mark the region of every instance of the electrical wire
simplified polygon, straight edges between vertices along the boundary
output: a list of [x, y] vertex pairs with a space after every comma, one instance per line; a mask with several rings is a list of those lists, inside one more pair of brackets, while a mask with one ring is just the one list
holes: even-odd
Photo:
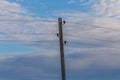
[[118, 42], [106, 40], [94, 38], [86, 37], [73, 35], [65, 34], [63, 35], [74, 37], [82, 39], [80, 38], [85, 39], [87, 39], [100, 41], [108, 42], [113, 43], [117, 43], [118, 45]]
[[[69, 41], [67, 42], [73, 43], [86, 45], [94, 46], [101, 47], [105, 47], [110, 48], [119, 49], [120, 51], [120, 48], [114, 47], [110, 47], [97, 44], [90, 43], [86, 43], [75, 41]], [[63, 34], [65, 35], [75, 37], [84, 39], [88, 39], [100, 41], [104, 41], [114, 43], [116, 43], [119, 44], [116, 42], [106, 40], [96, 39], [92, 38], [88, 38], [77, 36], [67, 34]]]
[[68, 41], [68, 43], [81, 44], [79, 45], [83, 44], [82, 45], [92, 46], [96, 47], [94, 46], [99, 47], [104, 47], [109, 48], [116, 49], [120, 50], [120, 48], [116, 47], [110, 47], [102, 45], [90, 43], [86, 43], [74, 41]]
[[33, 35], [38, 34], [48, 34], [46, 35], [56, 34], [54, 33], [4, 33], [0, 32], [0, 34], [35, 34]]
[[75, 24], [88, 26], [92, 27], [99, 28], [107, 29], [115, 31], [120, 31], [120, 30], [116, 29], [103, 27], [94, 25], [88, 24], [79, 23], [73, 22], [68, 22], [74, 24]]
[[[114, 43], [118, 43], [113, 41], [104, 40], [93, 38], [84, 37], [72, 35], [66, 34], [63, 35], [75, 37], [77, 38], [88, 39], [100, 41], [102, 41]], [[0, 40], [0, 41], [5, 42], [58, 42], [56, 41], [32, 41], [18, 40]], [[58, 22], [56, 21], [41, 20], [0, 20], [1, 21], [18, 21], [31, 22], [41, 21], [46, 22]], [[111, 28], [108, 28], [97, 26], [86, 24], [84, 24], [71, 22], [70, 23], [82, 25], [85, 25], [98, 28], [111, 29], [111, 30], [120, 31], [120, 30]], [[50, 34], [48, 33], [0, 33], [1, 34]], [[102, 47], [107, 47], [105, 46], [98, 45], [96, 44], [85, 43], [77, 42], [73, 42], [75, 43], [79, 44], [77, 43], [81, 44], [90, 45]], [[111, 48], [115, 48], [113, 47], [108, 47]], [[53, 34], [54, 34], [54, 33], [53, 32]], [[118, 48], [117, 47], [117, 49], [118, 49]]]
[[[80, 38], [84, 39], [88, 39], [92, 40], [103, 41], [113, 43], [118, 43], [118, 42], [106, 40], [100, 39], [95, 38], [87, 37], [80, 36], [67, 34], [64, 34], [62, 35], [69, 36], [77, 38], [78, 38], [82, 39]], [[48, 35], [52, 35], [52, 34], [56, 35], [56, 33], [0, 33], [1, 34], [31, 34], [36, 35], [37, 34], [38, 35], [40, 34], [43, 35], [41, 34], [45, 35], [43, 34]]]
[[38, 41], [40, 40], [36, 41], [32, 41], [22, 40], [0, 40], [2, 42], [58, 42], [56, 41], [44, 41], [46, 40]]
[[56, 22], [58, 21], [46, 20], [0, 20], [0, 22], [9, 22], [13, 21], [20, 22]]
[[[37, 40], [39, 41], [33, 41], [21, 40], [0, 40], [0, 42], [31, 42], [44, 43], [50, 42], [51, 43], [55, 43], [59, 41], [49, 41], [51, 40], [47, 41], [44, 40], [42, 41]], [[80, 42], [76, 41], [68, 41], [69, 43], [73, 43], [80, 44], [93, 46], [102, 47], [112, 48], [116, 49], [120, 49], [120, 48], [112, 47], [105, 46], [97, 44], [87, 43]]]

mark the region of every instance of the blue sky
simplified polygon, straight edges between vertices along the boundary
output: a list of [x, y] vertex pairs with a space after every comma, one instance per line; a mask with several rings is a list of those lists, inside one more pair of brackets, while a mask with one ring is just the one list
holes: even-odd
[[[20, 1], [18, 0], [17, 3], [19, 3], [26, 8], [27, 8], [28, 11], [32, 13], [35, 13], [37, 16], [44, 17], [48, 16], [46, 17], [53, 16], [53, 13], [57, 11], [70, 11], [68, 10], [73, 11], [77, 11], [88, 12], [90, 8], [89, 6], [84, 7], [84, 6], [79, 5], [81, 4], [71, 4], [67, 1], [69, 0], [65, 0], [59, 1], [61, 0], [58, 1], [54, 0], [50, 1], [46, 0], [36, 0], [32, 1], [34, 0], [29, 0], [29, 2], [27, 1], [22, 2], [24, 1]], [[9, 1], [13, 1], [13, 2], [17, 0], [11, 0]]]
[[[63, 25], [64, 33], [64, 38], [67, 42], [67, 45], [65, 45], [65, 56], [66, 66], [67, 80], [119, 80], [120, 78], [120, 58], [119, 60], [120, 54], [120, 36], [119, 38], [120, 30], [120, 10], [120, 0], [1, 0], [0, 3], [0, 61], [0, 80], [49, 80], [61, 80], [60, 64], [59, 41], [56, 35], [58, 32], [58, 24], [57, 19], [61, 16], [67, 23]], [[20, 33], [41, 33], [39, 34], [18, 34]], [[20, 21], [5, 21], [7, 20], [22, 20]], [[33, 20], [29, 22], [23, 20]]]

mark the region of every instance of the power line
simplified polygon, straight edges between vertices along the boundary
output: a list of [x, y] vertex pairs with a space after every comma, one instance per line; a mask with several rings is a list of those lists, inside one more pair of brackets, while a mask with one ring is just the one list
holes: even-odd
[[80, 42], [74, 41], [69, 41], [67, 42], [73, 43], [86, 45], [99, 47], [104, 47], [108, 48], [119, 49], [120, 51], [120, 48], [116, 47], [110, 47], [97, 44], [87, 43]]
[[93, 40], [102, 41], [113, 43], [119, 43], [117, 42], [106, 40], [94, 38], [86, 37], [73, 35], [65, 34], [63, 35], [74, 37], [78, 38], [82, 39], [80, 38], [85, 39], [89, 39]]
[[[82, 39], [80, 38], [85, 39], [89, 39], [93, 40], [102, 41], [114, 43], [118, 43], [118, 42], [106, 40], [94, 38], [86, 37], [74, 35], [66, 34], [62, 34], [64, 35], [73, 37], [78, 38]], [[38, 35], [40, 34], [43, 35], [41, 34], [45, 35], [43, 34], [48, 35], [52, 35], [52, 34], [56, 35], [56, 33], [0, 33], [1, 34], [31, 34]]]
[[[19, 40], [0, 40], [0, 42], [36, 42], [45, 43], [49, 42], [50, 43], [55, 43], [59, 41], [43, 41], [45, 40], [41, 41], [31, 41]], [[120, 49], [120, 48], [112, 47], [105, 46], [97, 44], [86, 43], [74, 41], [69, 41], [67, 42], [79, 44], [94, 46], [101, 47], [113, 48], [116, 49]]]
[[107, 29], [115, 31], [120, 31], [120, 30], [116, 29], [103, 27], [94, 25], [88, 24], [79, 23], [73, 22], [68, 22], [74, 24], [84, 25], [92, 27], [99, 28]]
[[46, 20], [0, 20], [0, 22], [10, 22], [8, 21], [12, 22], [10, 21], [22, 22], [56, 22], [58, 21]]
[[48, 34], [46, 35], [50, 34], [48, 35], [54, 34], [56, 33], [1, 33], [0, 31], [0, 34]]
[[0, 42], [59, 42], [57, 41], [44, 41], [46, 40], [41, 41], [37, 40], [39, 41], [33, 41], [21, 40], [0, 40]]

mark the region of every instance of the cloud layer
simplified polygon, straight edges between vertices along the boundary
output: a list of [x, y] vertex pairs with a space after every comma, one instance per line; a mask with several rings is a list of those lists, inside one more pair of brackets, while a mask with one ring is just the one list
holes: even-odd
[[[60, 62], [59, 55], [54, 56], [36, 55], [31, 54], [33, 55], [28, 54], [30, 55], [17, 55], [13, 57], [6, 56], [6, 59], [0, 60], [0, 65], [1, 63], [0, 70], [0, 78], [3, 80], [35, 80], [33, 79], [37, 80], [41, 79], [46, 80], [50, 79], [51, 80], [60, 80]], [[116, 79], [114, 80], [119, 80], [119, 70], [120, 72], [119, 66], [120, 68], [119, 61], [119, 56], [117, 56], [114, 54], [97, 54], [79, 53], [81, 54], [78, 53], [69, 55], [66, 56], [66, 60], [67, 78], [70, 79], [75, 79], [77, 80], [82, 79], [87, 80], [92, 78], [94, 80], [101, 80], [99, 79], [106, 80], [111, 80]]]

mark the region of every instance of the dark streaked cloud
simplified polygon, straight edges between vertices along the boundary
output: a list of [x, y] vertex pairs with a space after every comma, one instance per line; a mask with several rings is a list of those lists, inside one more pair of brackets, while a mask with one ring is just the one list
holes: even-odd
[[38, 80], [40, 79], [45, 80], [49, 79], [53, 80], [51, 79], [55, 80], [59, 78], [59, 71], [60, 73], [59, 68], [60, 70], [59, 64], [59, 60], [57, 56], [55, 57], [42, 56], [41, 54], [41, 56], [37, 55], [32, 56], [28, 55], [27, 56], [23, 55], [19, 56], [16, 56], [11, 58], [11, 57], [9, 58], [8, 56], [7, 58], [0, 61], [0, 75], [1, 73], [0, 78], [2, 78], [8, 80], [22, 80], [20, 79], [25, 80]]
[[[60, 69], [60, 62], [59, 55], [54, 56], [38, 55], [32, 54], [30, 55], [17, 55], [12, 57], [6, 56], [7, 57], [1, 60], [0, 61], [0, 78], [2, 78], [4, 80], [39, 80], [39, 79], [46, 80], [50, 79], [51, 80], [60, 80], [60, 74], [61, 76]], [[101, 80], [99, 79], [106, 80], [111, 80], [116, 79], [114, 80], [119, 80], [120, 68], [119, 62], [120, 60], [116, 60], [118, 59], [117, 56], [120, 57], [120, 55], [106, 54], [97, 54], [75, 53], [77, 54], [72, 54], [66, 55], [66, 61], [67, 77], [68, 79], [73, 80], [73, 79], [76, 80], [82, 79], [87, 80]]]

